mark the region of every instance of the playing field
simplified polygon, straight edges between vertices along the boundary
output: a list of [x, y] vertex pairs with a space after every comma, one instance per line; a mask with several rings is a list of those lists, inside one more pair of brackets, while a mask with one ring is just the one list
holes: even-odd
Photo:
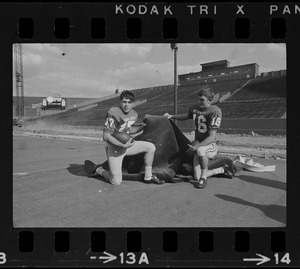
[[83, 166], [84, 160], [88, 159], [96, 163], [100, 163], [106, 160], [103, 144], [86, 142], [30, 137], [18, 135], [13, 135], [13, 221], [14, 227], [282, 227], [286, 225], [286, 161], [271, 159], [253, 159], [263, 165], [276, 165], [276, 172], [255, 173], [241, 170], [233, 179], [209, 177], [207, 188], [200, 190], [195, 188], [191, 182], [174, 183], [166, 183], [162, 185], [150, 185], [135, 181], [124, 180], [120, 186], [114, 186], [106, 182], [101, 178], [88, 178]]

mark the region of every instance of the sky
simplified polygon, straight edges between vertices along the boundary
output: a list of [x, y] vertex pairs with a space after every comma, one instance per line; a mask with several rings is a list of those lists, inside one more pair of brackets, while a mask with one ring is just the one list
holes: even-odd
[[[64, 97], [97, 98], [113, 94], [117, 88], [121, 91], [126, 89], [130, 90], [170, 84], [174, 84], [174, 56], [169, 43], [129, 44], [122, 43], [104, 44], [44, 44], [22, 44], [23, 66], [24, 96], [31, 96], [46, 97], [60, 94]], [[220, 44], [178, 43], [177, 60], [177, 75], [201, 71], [201, 63], [223, 60], [228, 60], [231, 67], [251, 63], [258, 63], [260, 72], [265, 72], [286, 69], [286, 45], [277, 43], [243, 44], [232, 43]], [[12, 95], [16, 95], [14, 86]]]

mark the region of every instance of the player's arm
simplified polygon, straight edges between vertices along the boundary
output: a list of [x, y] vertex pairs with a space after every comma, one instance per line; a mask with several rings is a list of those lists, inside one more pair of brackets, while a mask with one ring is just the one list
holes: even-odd
[[188, 113], [186, 114], [181, 114], [171, 115], [168, 113], [166, 113], [163, 115], [169, 119], [171, 119], [183, 121], [190, 119], [194, 118], [193, 117], [193, 113], [192, 110], [193, 112], [192, 108], [189, 108]]
[[119, 141], [114, 137], [113, 136], [113, 132], [105, 128], [103, 131], [103, 140], [108, 143], [118, 147], [126, 148], [131, 147], [134, 143], [134, 142], [132, 143], [130, 139], [126, 144], [124, 144]]
[[134, 137], [139, 134], [143, 131], [144, 127], [147, 124], [141, 123], [137, 124], [134, 124], [131, 128], [129, 132], [131, 136], [132, 134], [133, 136]]
[[187, 114], [183, 114], [171, 115], [169, 113], [165, 113], [164, 116], [168, 118], [168, 119], [181, 120], [181, 121], [188, 120], [189, 118]]

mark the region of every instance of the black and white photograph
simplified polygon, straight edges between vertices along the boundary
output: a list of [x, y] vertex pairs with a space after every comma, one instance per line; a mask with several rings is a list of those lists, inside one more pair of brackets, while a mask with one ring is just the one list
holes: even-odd
[[287, 85], [286, 43], [49, 43], [14, 43], [12, 47], [13, 57], [13, 90], [13, 228], [152, 228], [171, 227], [186, 228], [193, 227], [224, 228], [232, 227], [263, 228], [286, 227], [287, 175], [286, 133], [287, 105], [286, 99]]

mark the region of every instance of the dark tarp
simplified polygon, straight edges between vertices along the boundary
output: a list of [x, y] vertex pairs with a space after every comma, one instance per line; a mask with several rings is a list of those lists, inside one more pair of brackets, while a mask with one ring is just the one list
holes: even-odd
[[[162, 116], [156, 116], [148, 115], [142, 120], [146, 124], [144, 128], [143, 133], [134, 138], [136, 141], [148, 141], [154, 143], [156, 147], [156, 150], [152, 167], [154, 175], [167, 182], [177, 182], [183, 180], [176, 179], [176, 174], [192, 175], [192, 173], [187, 171], [182, 164], [187, 164], [192, 167], [193, 161], [193, 157], [185, 153], [188, 148], [189, 140], [172, 121]], [[123, 179], [132, 180], [141, 180], [144, 172], [144, 153], [133, 156], [125, 156], [122, 167], [123, 173]], [[219, 167], [225, 164], [232, 166], [232, 159], [221, 157], [217, 157], [208, 161], [209, 163], [208, 169], [211, 169]], [[108, 170], [108, 163], [107, 161], [101, 165], [103, 165], [104, 169]]]

